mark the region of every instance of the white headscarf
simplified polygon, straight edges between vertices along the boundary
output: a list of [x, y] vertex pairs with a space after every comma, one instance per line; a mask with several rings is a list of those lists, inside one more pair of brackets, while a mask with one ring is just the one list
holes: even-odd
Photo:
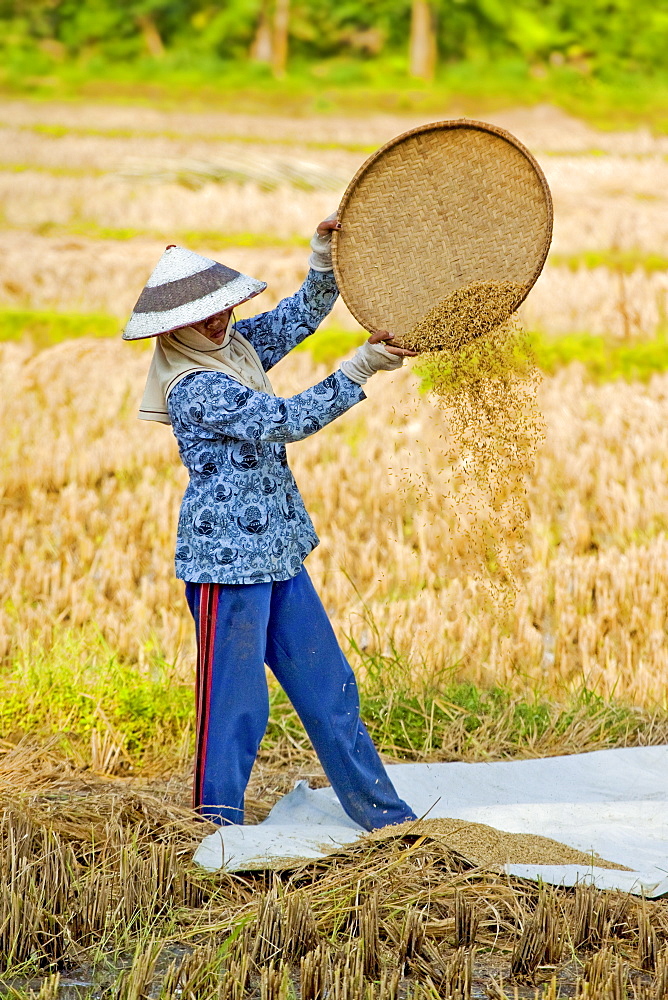
[[206, 370], [221, 371], [247, 387], [272, 395], [274, 391], [254, 348], [234, 327], [234, 322], [230, 320], [223, 344], [217, 347], [205, 336], [192, 327], [185, 327], [156, 337], [154, 353], [139, 411], [139, 419], [149, 420], [171, 424], [167, 403], [170, 393], [180, 380], [192, 372]]

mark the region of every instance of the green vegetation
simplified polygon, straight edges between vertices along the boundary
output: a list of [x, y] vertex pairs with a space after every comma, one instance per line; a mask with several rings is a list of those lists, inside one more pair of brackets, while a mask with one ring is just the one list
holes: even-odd
[[[629, 381], [648, 381], [653, 374], [668, 371], [668, 333], [646, 340], [619, 341], [586, 333], [569, 334], [558, 337], [549, 337], [539, 332], [533, 332], [526, 337], [527, 346], [541, 370], [550, 375], [572, 363], [580, 363], [588, 377], [596, 381], [606, 381], [620, 378]], [[0, 309], [0, 342], [29, 339], [39, 348], [48, 347], [68, 339], [84, 336], [120, 336], [122, 320], [109, 315], [46, 311]], [[296, 349], [301, 352], [308, 351], [316, 362], [331, 366], [340, 358], [360, 345], [368, 335], [362, 330], [345, 330], [329, 325], [311, 336]], [[425, 371], [423, 376], [428, 386], [428, 377]]]
[[[0, 342], [26, 339], [31, 341], [39, 348], [45, 348], [69, 339], [85, 336], [107, 337], [120, 335], [122, 322], [119, 318], [105, 314], [90, 314], [75, 312], [58, 312], [54, 311], [1, 309], [0, 314]], [[309, 351], [316, 362], [330, 364], [360, 344], [367, 335], [362, 331], [349, 331], [336, 328], [325, 328], [314, 335], [298, 347], [297, 351]], [[235, 246], [241, 245], [235, 240]], [[202, 245], [197, 240], [192, 242]]]
[[664, 54], [668, 37], [668, 13], [649, 0], [615, 0], [584, 5], [571, 0], [520, 0], [512, 5], [493, 0], [353, 0], [344, 5], [328, 0], [232, 0], [221, 6], [205, 0], [125, 0], [120, 4], [105, 0], [82, 4], [66, 0], [2, 0], [0, 7], [0, 83], [9, 89], [38, 94], [84, 93], [89, 96], [220, 102], [241, 111], [254, 107], [294, 110], [440, 110], [471, 99], [477, 106], [555, 100], [607, 124], [651, 118], [657, 128], [668, 128], [665, 97], [668, 91]]
[[[620, 76], [619, 80], [604, 81], [547, 68], [537, 77], [531, 67], [522, 63], [468, 63], [445, 65], [432, 84], [407, 78], [405, 71], [381, 60], [370, 64], [350, 62], [350, 80], [340, 82], [337, 63], [294, 68], [288, 77], [278, 80], [248, 67], [210, 66], [204, 73], [198, 64], [187, 72], [173, 71], [165, 64], [149, 60], [126, 66], [90, 65], [55, 67], [52, 73], [40, 75], [14, 74], [0, 67], [0, 92], [48, 101], [55, 99], [147, 104], [169, 110], [203, 111], [210, 108], [243, 114], [272, 114], [297, 117], [315, 114], [340, 114], [354, 116], [378, 112], [418, 115], [437, 118], [476, 117], [515, 105], [553, 104], [603, 130], [649, 127], [657, 134], [668, 134], [668, 77]], [[359, 152], [374, 151], [367, 143], [349, 143], [341, 147]], [[329, 148], [337, 143], [312, 148]]]
[[58, 733], [65, 734], [70, 741], [89, 743], [93, 730], [106, 737], [121, 749], [126, 766], [140, 763], [146, 758], [176, 752], [190, 723], [194, 703], [191, 688], [178, 679], [173, 668], [156, 655], [150, 656], [150, 665], [145, 671], [120, 661], [101, 637], [64, 632], [52, 648], [29, 648], [0, 675], [0, 738], [18, 739], [25, 732], [42, 738]]
[[119, 335], [121, 324], [118, 318], [106, 314], [64, 313], [51, 311], [2, 309], [0, 313], [0, 342], [29, 339], [39, 348], [49, 347], [65, 340], [85, 336], [105, 337]]
[[[636, 709], [600, 698], [585, 687], [566, 697], [564, 705], [548, 701], [535, 692], [523, 697], [499, 686], [485, 691], [473, 684], [458, 681], [454, 670], [446, 671], [440, 676], [425, 671], [426, 682], [411, 680], [410, 666], [396, 653], [385, 655], [365, 655], [356, 650], [361, 662], [360, 700], [362, 716], [377, 747], [389, 757], [400, 760], [443, 759], [482, 759], [531, 755], [532, 751], [543, 754], [575, 752], [579, 749], [632, 744], [660, 720], [651, 713], [639, 714]], [[283, 740], [296, 746], [304, 740], [301, 724], [282, 691], [276, 687], [272, 699], [272, 716], [265, 741], [267, 747], [278, 747]]]
[[604, 250], [593, 250], [572, 254], [550, 253], [549, 264], [555, 267], [567, 267], [572, 271], [576, 271], [581, 268], [592, 269], [602, 267], [628, 274], [632, 273], [639, 269], [649, 273], [668, 270], [668, 258], [659, 254], [648, 253], [638, 250], [602, 249]]
[[[13, 124], [12, 128], [57, 139], [69, 135], [89, 137], [118, 138], [157, 138], [183, 140], [183, 134], [169, 130], [159, 130], [144, 128], [93, 127], [89, 126], [33, 124]], [[256, 146], [270, 145], [285, 146], [285, 139], [279, 135], [265, 135], [207, 131], [201, 132], [188, 132], [188, 140], [215, 144], [232, 143], [246, 143]], [[340, 150], [351, 152], [372, 153], [378, 148], [375, 144], [334, 140], [330, 141], [313, 140], [305, 136], [300, 139], [299, 145], [311, 150]], [[28, 163], [23, 164], [0, 162], [0, 170], [12, 172], [23, 172], [27, 170], [78, 176], [80, 172], [74, 167], [57, 167], [49, 165]], [[103, 174], [108, 172], [92, 168], [82, 168], [82, 173]], [[0, 121], [1, 126], [6, 127], [6, 123]]]
[[[444, 670], [441, 675], [422, 668], [414, 678], [409, 665], [395, 652], [385, 655], [364, 653], [353, 643], [351, 650], [359, 668], [362, 715], [378, 748], [394, 759], [509, 757], [539, 751], [543, 753], [632, 744], [664, 721], [662, 716], [606, 701], [584, 688], [567, 697], [562, 706], [546, 700], [538, 692], [522, 697], [499, 686], [486, 691], [457, 679], [455, 670]], [[0, 672], [0, 738], [18, 742], [26, 734], [39, 741], [62, 735], [61, 751], [80, 760], [91, 752], [93, 732], [116, 754], [118, 771], [135, 772], [146, 766], [172, 769], [190, 754], [194, 712], [193, 685], [188, 675], [153, 651], [145, 651], [146, 664], [141, 667], [121, 660], [99, 635], [63, 631], [51, 648], [27, 648]], [[270, 686], [271, 719], [263, 746], [265, 754], [274, 755], [289, 747], [308, 757], [311, 751], [301, 723], [282, 690], [273, 681]]]
[[[560, 337], [549, 337], [539, 332], [533, 332], [524, 339], [524, 349], [515, 359], [515, 366], [524, 367], [528, 360], [533, 360], [542, 371], [550, 375], [573, 363], [581, 365], [587, 377], [598, 382], [622, 379], [629, 382], [636, 381], [647, 382], [653, 374], [668, 371], [668, 336], [662, 334], [651, 340], [618, 341], [588, 333], [579, 333], [564, 335]], [[431, 385], [428, 365], [419, 371], [423, 378], [425, 389]], [[475, 352], [470, 353], [469, 367], [477, 362]]]
[[89, 167], [78, 167], [49, 165], [36, 163], [6, 163], [0, 163], [0, 170], [4, 173], [12, 173], [17, 174], [29, 172], [44, 173], [53, 176], [76, 177], [97, 177], [106, 175], [108, 172], [101, 169]]
[[[653, 374], [668, 371], [668, 335], [662, 334], [653, 339], [626, 341], [620, 341], [587, 333], [579, 333], [550, 337], [538, 332], [532, 332], [514, 343], [517, 353], [512, 366], [523, 368], [532, 359], [540, 370], [550, 375], [573, 363], [581, 365], [587, 377], [596, 382], [618, 380], [647, 382]], [[422, 376], [424, 388], [429, 388], [431, 384], [429, 363], [421, 365], [418, 361], [418, 372]], [[472, 349], [467, 358], [468, 372], [477, 362], [477, 353]]]
[[566, 335], [558, 338], [546, 338], [538, 334], [532, 336], [531, 341], [537, 363], [542, 370], [550, 374], [571, 363], [580, 363], [589, 377], [596, 381], [609, 381], [619, 378], [629, 381], [648, 381], [653, 374], [668, 371], [668, 337], [665, 333], [650, 340], [616, 341], [586, 333]]
[[[171, 56], [176, 66], [189, 65], [192, 59], [231, 61], [246, 59], [251, 51], [258, 61], [271, 60], [276, 42], [276, 15], [288, 15], [287, 33], [290, 54], [296, 61], [312, 61], [351, 55], [364, 62], [382, 54], [389, 58], [403, 52], [417, 12], [411, 0], [354, 0], [345, 6], [329, 0], [293, 0], [291, 9], [261, 0], [231, 0], [221, 7], [204, 0], [180, 0], [166, 5], [162, 0], [97, 0], [83, 5], [66, 0], [3, 0], [0, 12], [4, 29], [4, 47], [17, 62], [38, 61], [31, 72], [48, 71], [60, 60], [84, 55], [113, 63], [127, 63], [149, 54], [158, 59]], [[522, 0], [510, 6], [493, 0], [442, 0], [432, 5], [427, 32], [444, 61], [472, 59], [481, 56], [563, 66], [580, 73], [615, 71], [622, 67], [630, 71], [650, 70], [662, 63], [668, 30], [668, 17], [661, 8], [647, 0], [614, 0], [584, 5], [572, 0]], [[269, 36], [262, 51], [262, 33]]]
[[362, 330], [351, 331], [338, 329], [334, 327], [328, 327], [314, 334], [296, 348], [297, 351], [308, 351], [315, 362], [331, 366], [341, 357], [357, 348], [367, 338], [368, 334]]
[[183, 246], [198, 250], [205, 246], [212, 250], [233, 247], [255, 248], [300, 247], [308, 246], [308, 239], [297, 235], [284, 237], [269, 233], [241, 232], [225, 234], [215, 230], [194, 230], [176, 231], [167, 227], [163, 230], [150, 230], [127, 227], [117, 227], [101, 226], [91, 220], [82, 219], [66, 224], [44, 221], [28, 228], [35, 234], [42, 236], [67, 236], [101, 240], [126, 241], [138, 239], [155, 240], [173, 239]]

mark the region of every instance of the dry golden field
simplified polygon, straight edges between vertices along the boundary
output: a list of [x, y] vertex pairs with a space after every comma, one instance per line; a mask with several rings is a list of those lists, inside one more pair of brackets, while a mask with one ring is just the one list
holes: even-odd
[[[539, 394], [547, 435], [527, 480], [528, 518], [523, 536], [511, 542], [484, 525], [484, 513], [463, 470], [445, 416], [409, 370], [372, 380], [368, 400], [323, 432], [291, 448], [291, 462], [323, 542], [308, 563], [337, 629], [364, 648], [393, 646], [410, 657], [416, 671], [434, 674], [448, 668], [483, 683], [500, 682], [553, 694], [582, 685], [644, 703], [663, 701], [667, 658], [665, 612], [668, 596], [668, 374], [647, 384], [592, 384], [573, 366], [544, 381]], [[295, 289], [305, 274], [306, 242], [316, 223], [334, 207], [346, 181], [372, 148], [416, 122], [398, 117], [273, 119], [210, 112], [190, 115], [145, 108], [42, 104], [16, 100], [1, 105], [0, 279], [7, 307], [112, 313], [122, 321], [166, 241], [175, 239], [270, 281], [263, 308]], [[90, 339], [66, 342], [39, 352], [29, 343], [1, 344], [0, 647], [9, 659], [34, 640], [47, 644], [65, 628], [100, 631], [123, 656], [142, 663], [155, 647], [192, 673], [191, 625], [172, 568], [173, 537], [184, 476], [169, 429], [136, 421], [135, 413], [150, 355], [142, 346]], [[643, 255], [668, 255], [668, 141], [644, 133], [598, 134], [551, 108], [494, 116], [527, 144], [543, 165], [555, 196], [555, 264], [548, 266], [525, 306], [525, 323], [553, 334], [585, 330], [618, 338], [652, 337], [666, 318], [668, 289], [667, 271], [643, 266]], [[306, 352], [284, 360], [274, 373], [276, 390], [289, 396], [327, 373]], [[632, 271], [569, 264], [584, 251], [637, 253], [639, 266]], [[206, 163], [265, 179], [218, 183], [191, 179]], [[311, 191], [270, 178], [287, 164], [314, 178]], [[354, 330], [355, 323], [339, 302], [330, 322]], [[516, 574], [516, 592], [505, 590], [504, 560]]]
[[[551, 890], [502, 875], [479, 826], [467, 851], [456, 840], [425, 835], [365, 840], [339, 855], [282, 872], [205, 875], [189, 862], [205, 829], [188, 807], [192, 733], [193, 627], [172, 564], [177, 512], [186, 478], [170, 430], [135, 419], [151, 346], [120, 341], [120, 328], [165, 243], [178, 241], [268, 280], [270, 289], [251, 307], [263, 309], [297, 288], [305, 273], [308, 237], [369, 151], [417, 121], [406, 116], [285, 118], [108, 105], [4, 100], [0, 107], [0, 320], [11, 334], [18, 309], [47, 327], [57, 313], [99, 313], [106, 332], [118, 321], [118, 338], [73, 338], [45, 348], [27, 337], [0, 343], [0, 872], [0, 989], [18, 1000], [105, 996], [123, 1000], [276, 997], [328, 995], [373, 1000], [426, 1000], [446, 996], [657, 1000], [668, 992], [667, 904], [584, 888]], [[527, 517], [516, 535], [494, 515], [444, 412], [411, 368], [370, 381], [367, 401], [291, 450], [291, 463], [322, 540], [308, 565], [340, 636], [352, 638], [368, 674], [360, 689], [369, 728], [385, 757], [433, 760], [543, 755], [666, 741], [665, 693], [668, 586], [668, 372], [645, 382], [595, 381], [577, 364], [544, 378], [537, 397], [546, 435], [515, 496]], [[555, 197], [554, 253], [523, 309], [525, 324], [547, 337], [587, 331], [615, 344], [639, 345], [665, 333], [668, 310], [668, 140], [645, 132], [599, 133], [547, 106], [494, 116], [527, 144], [546, 170]], [[274, 687], [272, 722], [249, 788], [246, 822], [259, 821], [298, 777], [324, 781], [305, 736]], [[307, 350], [287, 357], [271, 374], [277, 392], [289, 396], [328, 374]], [[341, 301], [326, 324], [334, 331], [357, 329]], [[458, 678], [512, 693], [455, 687]]]

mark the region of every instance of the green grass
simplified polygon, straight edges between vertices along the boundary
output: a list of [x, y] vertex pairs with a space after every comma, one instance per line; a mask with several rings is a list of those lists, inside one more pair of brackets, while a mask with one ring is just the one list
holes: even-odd
[[112, 64], [98, 53], [75, 60], [50, 59], [43, 53], [9, 50], [0, 73], [0, 88], [7, 93], [26, 95], [41, 99], [79, 99], [148, 104], [183, 110], [218, 108], [243, 113], [274, 113], [293, 116], [317, 113], [361, 116], [375, 112], [405, 113], [444, 117], [477, 116], [513, 105], [527, 106], [550, 101], [602, 128], [636, 127], [648, 123], [658, 132], [668, 132], [668, 78], [662, 68], [653, 73], [623, 71], [587, 72], [572, 66], [531, 65], [521, 57], [488, 58], [484, 56], [442, 63], [433, 84], [408, 77], [406, 52], [366, 60], [342, 55], [311, 63], [292, 58], [286, 78], [275, 81], [265, 67], [243, 59], [233, 61], [202, 54], [195, 61], [181, 53], [168, 53], [160, 59], [142, 58]]
[[118, 318], [105, 314], [94, 314], [33, 310], [0, 309], [0, 341], [18, 341], [24, 339], [29, 339], [40, 348], [52, 346], [65, 340], [86, 336], [105, 337], [120, 335], [122, 324]]
[[544, 372], [551, 374], [571, 363], [580, 363], [589, 378], [597, 382], [621, 379], [629, 382], [634, 381], [647, 382], [654, 374], [668, 371], [668, 336], [664, 333], [653, 339], [630, 342], [616, 341], [586, 333], [565, 335], [558, 338], [548, 338], [534, 333], [531, 340], [537, 363]]
[[173, 667], [157, 655], [150, 655], [150, 665], [145, 671], [120, 660], [100, 636], [77, 634], [64, 631], [50, 649], [28, 646], [0, 671], [0, 738], [16, 739], [25, 734], [44, 738], [57, 733], [67, 734], [68, 738], [88, 746], [93, 730], [111, 738], [114, 744], [122, 746], [126, 760], [139, 766], [148, 755], [175, 752], [190, 724], [193, 708], [192, 688], [180, 680]]
[[[84, 336], [108, 337], [119, 336], [123, 325], [122, 319], [105, 314], [89, 314], [74, 312], [59, 312], [55, 311], [0, 309], [0, 342], [30, 339], [38, 348], [45, 348], [67, 340]], [[357, 346], [367, 337], [363, 331], [348, 331], [335, 328], [327, 328], [318, 332], [298, 347], [297, 351], [309, 351], [316, 362], [331, 364]]]
[[138, 239], [147, 240], [176, 240], [178, 244], [193, 249], [204, 247], [214, 250], [240, 247], [260, 249], [265, 248], [304, 247], [308, 246], [309, 240], [301, 236], [295, 235], [283, 237], [270, 233], [240, 232], [226, 234], [216, 230], [175, 230], [167, 228], [163, 230], [151, 230], [128, 227], [115, 227], [101, 226], [90, 220], [82, 219], [75, 222], [64, 224], [46, 221], [27, 228], [37, 236], [80, 237], [88, 239], [119, 241], [124, 242]]
[[0, 162], [0, 171], [4, 173], [10, 173], [17, 174], [29, 172], [43, 173], [52, 176], [75, 177], [98, 177], [107, 175], [109, 171], [99, 168], [85, 167], [62, 166], [34, 163], [26, 163]]
[[[257, 145], [286, 146], [286, 139], [280, 136], [212, 131], [186, 133], [163, 129], [100, 127], [36, 123], [24, 124], [9, 124], [0, 120], [0, 126], [33, 133], [56, 139], [69, 135], [86, 137], [119, 138], [156, 138], [205, 142], [213, 144], [235, 143]], [[306, 135], [298, 140], [298, 145], [305, 148], [322, 151], [335, 150], [368, 153], [376, 151], [377, 145], [367, 143], [333, 140], [329, 141], [309, 139]], [[21, 165], [19, 169], [41, 169], [49, 171], [54, 169], [46, 166]], [[2, 169], [16, 169], [12, 163], [0, 167]]]
[[579, 253], [569, 254], [551, 253], [549, 259], [549, 265], [556, 267], [567, 267], [572, 271], [576, 271], [582, 268], [591, 269], [602, 267], [629, 274], [639, 269], [649, 273], [668, 270], [668, 257], [658, 254], [646, 253], [640, 250], [623, 250], [606, 249], [602, 250], [583, 251]]
[[[651, 741], [652, 732], [665, 736], [665, 717], [602, 699], [583, 687], [560, 704], [535, 692], [522, 696], [500, 686], [485, 690], [457, 678], [456, 670], [435, 671], [423, 666], [412, 674], [411, 665], [399, 654], [367, 655], [352, 644], [351, 653], [359, 669], [361, 713], [379, 750], [393, 759], [484, 759], [553, 752], [574, 752], [588, 748], [633, 744], [642, 737]], [[147, 764], [168, 771], [191, 750], [194, 710], [193, 683], [155, 651], [146, 650], [146, 667], [121, 660], [98, 634], [62, 631], [51, 648], [27, 647], [0, 670], [0, 738], [16, 742], [26, 734], [41, 741], [63, 733], [63, 751], [87, 757], [94, 730], [121, 750], [122, 770], [136, 772]], [[280, 759], [283, 748], [300, 751], [307, 760], [311, 753], [302, 725], [281, 688], [270, 683], [271, 719], [263, 747], [263, 755]]]
[[[647, 382], [653, 375], [668, 371], [668, 334], [660, 333], [655, 338], [629, 341], [617, 340], [584, 332], [552, 337], [536, 331], [528, 335], [513, 364], [522, 369], [526, 364], [527, 358], [531, 358], [545, 374], [552, 375], [571, 364], [581, 365], [586, 377], [595, 382], [613, 381], [619, 379], [629, 382]], [[417, 362], [417, 370], [423, 380], [423, 389], [429, 389], [431, 385], [429, 364]], [[476, 361], [473, 353], [468, 368], [469, 374]]]
[[[553, 338], [535, 331], [527, 339], [539, 368], [549, 375], [572, 363], [580, 364], [588, 377], [595, 381], [607, 381], [617, 379], [646, 382], [653, 374], [668, 371], [668, 334], [663, 333], [652, 339], [625, 342], [586, 333], [575, 333]], [[32, 310], [7, 310], [0, 310], [0, 342], [29, 339], [41, 348], [51, 346], [68, 339], [84, 336], [120, 336], [122, 325], [121, 319], [108, 315]], [[297, 352], [309, 352], [316, 362], [331, 366], [364, 341], [367, 335], [363, 330], [345, 330], [332, 326], [316, 332], [299, 346]], [[424, 374], [425, 386], [429, 378]]]
[[[633, 745], [654, 728], [665, 735], [665, 721], [649, 713], [640, 713], [633, 707], [602, 699], [584, 687], [561, 702], [531, 695], [521, 697], [502, 686], [484, 690], [473, 684], [451, 680], [435, 687], [416, 688], [408, 685], [383, 657], [376, 661], [383, 674], [382, 685], [375, 677], [360, 684], [361, 715], [376, 746], [386, 757], [398, 760], [494, 759], [578, 752], [610, 746]], [[271, 718], [264, 745], [266, 751], [286, 743], [293, 747], [306, 744], [301, 724], [283, 692], [277, 687], [273, 693]]]
[[300, 352], [309, 352], [316, 363], [322, 363], [332, 367], [341, 358], [357, 347], [367, 339], [368, 334], [362, 330], [350, 331], [332, 327], [318, 331], [298, 346], [296, 350]]

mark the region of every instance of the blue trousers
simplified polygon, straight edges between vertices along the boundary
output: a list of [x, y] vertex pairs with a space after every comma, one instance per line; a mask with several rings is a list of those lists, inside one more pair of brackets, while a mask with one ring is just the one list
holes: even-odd
[[197, 704], [197, 739], [193, 804], [204, 815], [220, 824], [243, 822], [245, 789], [269, 718], [269, 701], [265, 670], [266, 662], [284, 689], [304, 725], [325, 772], [347, 815], [367, 830], [416, 818], [408, 805], [398, 797], [359, 715], [359, 698], [354, 675], [339, 646], [330, 623], [305, 568], [295, 577], [286, 581], [243, 585], [186, 583], [186, 596], [196, 624], [198, 645]]

